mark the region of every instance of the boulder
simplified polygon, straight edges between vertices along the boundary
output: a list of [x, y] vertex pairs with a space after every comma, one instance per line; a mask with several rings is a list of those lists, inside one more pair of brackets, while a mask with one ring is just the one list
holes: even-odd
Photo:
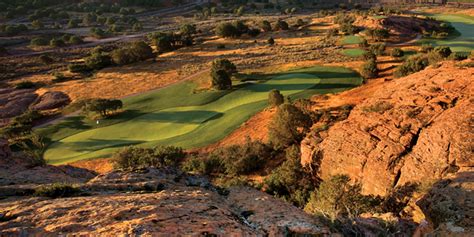
[[69, 104], [71, 101], [70, 97], [66, 94], [62, 92], [53, 91], [51, 92], [47, 92], [41, 96], [37, 102], [32, 106], [32, 109], [37, 110], [47, 110], [59, 108], [63, 107]]

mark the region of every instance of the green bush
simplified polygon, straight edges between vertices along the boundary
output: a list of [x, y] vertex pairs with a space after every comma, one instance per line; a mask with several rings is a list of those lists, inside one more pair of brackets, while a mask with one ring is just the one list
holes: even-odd
[[24, 81], [17, 83], [15, 86], [16, 89], [31, 89], [36, 87], [36, 83], [29, 81]]
[[42, 186], [36, 189], [35, 190], [34, 195], [37, 196], [55, 198], [61, 198], [77, 196], [82, 191], [78, 188], [73, 186], [73, 185], [62, 183], [54, 183], [56, 184]]
[[226, 23], [222, 23], [217, 26], [215, 30], [217, 36], [225, 38], [236, 38], [240, 36], [241, 36], [242, 33], [234, 26], [235, 25], [227, 22]]
[[237, 73], [237, 68], [234, 63], [227, 59], [217, 59], [213, 61], [211, 67], [211, 71], [216, 71], [223, 70], [229, 74], [230, 75]]
[[395, 72], [395, 76], [400, 77], [402, 77], [422, 70], [428, 66], [429, 64], [429, 60], [426, 54], [418, 54], [410, 57], [401, 65], [399, 66]]
[[211, 70], [211, 86], [216, 89], [219, 90], [228, 90], [232, 88], [232, 82], [229, 74], [224, 70]]
[[65, 42], [61, 39], [51, 39], [49, 43], [50, 46], [55, 47], [64, 47], [66, 45]]
[[85, 58], [84, 60], [87, 67], [92, 69], [94, 70], [98, 70], [106, 67], [111, 65], [112, 64], [112, 60], [110, 56], [108, 54], [99, 52], [95, 52], [90, 55], [90, 56]]
[[136, 169], [150, 167], [162, 168], [167, 167], [175, 167], [184, 159], [186, 155], [182, 148], [171, 146], [160, 146], [152, 148], [143, 148], [134, 146], [130, 146], [122, 149], [114, 154], [113, 158], [114, 162], [115, 168], [124, 169]]
[[284, 97], [280, 92], [279, 90], [274, 89], [270, 91], [269, 94], [268, 100], [270, 105], [271, 106], [273, 107], [278, 106], [284, 103]]
[[249, 141], [242, 145], [235, 145], [219, 148], [216, 149], [209, 154], [205, 155], [192, 157], [183, 164], [183, 169], [189, 172], [195, 172], [200, 174], [213, 175], [227, 174], [231, 176], [244, 175], [260, 170], [273, 155], [273, 151], [270, 147], [263, 143], [258, 141], [253, 142]]
[[317, 191], [313, 192], [310, 197], [309, 201], [304, 208], [306, 212], [317, 215], [321, 215], [333, 221], [345, 217], [354, 218], [365, 212], [373, 212], [382, 201], [381, 199], [370, 196], [361, 195], [361, 185], [357, 183], [352, 185], [350, 182], [351, 180], [347, 175], [336, 175], [327, 180], [323, 181], [320, 185]]
[[420, 52], [425, 53], [427, 53], [433, 50], [434, 48], [432, 45], [428, 44], [423, 44], [420, 49]]
[[300, 159], [301, 155], [298, 147], [295, 145], [288, 148], [285, 153], [285, 161], [267, 177], [264, 179], [264, 188], [266, 192], [277, 197], [281, 197], [299, 207], [304, 207], [308, 200], [311, 192], [315, 189], [316, 182], [311, 173], [306, 170], [302, 167]]
[[456, 53], [452, 54], [453, 59], [457, 61], [461, 61], [467, 59], [469, 55], [465, 53], [461, 52], [454, 52]]
[[404, 51], [402, 49], [398, 48], [394, 48], [393, 50], [392, 48], [391, 55], [391, 56], [395, 58], [399, 58], [404, 56]]
[[272, 31], [272, 27], [269, 21], [265, 20], [264, 20], [262, 21], [261, 21], [259, 25], [260, 25], [260, 27], [263, 31], [268, 32]]
[[84, 64], [72, 64], [68, 65], [68, 70], [72, 73], [80, 73], [89, 72], [91, 69]]
[[289, 26], [287, 22], [282, 20], [278, 20], [275, 24], [274, 28], [276, 31], [285, 30], [289, 30]]
[[386, 44], [384, 43], [380, 43], [378, 44], [374, 44], [369, 47], [369, 50], [375, 54], [375, 55], [380, 56], [384, 55], [385, 53], [386, 48]]
[[369, 79], [376, 78], [378, 75], [378, 71], [377, 64], [375, 60], [370, 60], [368, 61], [362, 65], [361, 72], [361, 74], [364, 78]]
[[74, 35], [75, 36], [71, 36], [68, 41], [71, 44], [75, 45], [84, 43], [83, 39], [81, 37]]
[[293, 144], [297, 144], [301, 140], [312, 124], [310, 116], [304, 113], [299, 109], [293, 105], [289, 104], [283, 104], [278, 107], [277, 113], [274, 116], [270, 124], [269, 129], [269, 139], [271, 144], [277, 149], [285, 148]]
[[275, 39], [274, 41], [273, 37], [270, 37], [267, 41], [268, 44], [272, 46], [273, 45], [275, 44]]
[[439, 46], [433, 49], [434, 52], [437, 53], [444, 58], [446, 58], [450, 56], [452, 52], [450, 48], [451, 47], [443, 46]]
[[86, 105], [85, 109], [87, 112], [91, 112], [96, 113], [105, 118], [106, 117], [110, 115], [112, 113], [122, 108], [123, 104], [121, 100], [109, 99], [92, 99], [87, 102]]
[[49, 44], [48, 40], [42, 37], [37, 37], [33, 38], [30, 42], [30, 45], [33, 46], [45, 46]]

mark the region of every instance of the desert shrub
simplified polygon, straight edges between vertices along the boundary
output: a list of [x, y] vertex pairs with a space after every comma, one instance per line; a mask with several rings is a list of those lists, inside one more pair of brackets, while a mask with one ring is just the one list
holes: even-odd
[[341, 24], [339, 25], [346, 24], [350, 24], [354, 23], [356, 19], [355, 18], [353, 15], [340, 13], [334, 17], [334, 23], [337, 24]]
[[216, 89], [219, 90], [227, 90], [232, 88], [232, 82], [229, 74], [224, 70], [212, 70], [211, 73], [211, 86]]
[[399, 58], [404, 56], [404, 51], [402, 49], [398, 48], [394, 48], [393, 50], [392, 48], [391, 55], [391, 56], [395, 58]]
[[285, 148], [291, 145], [299, 142], [312, 124], [310, 116], [304, 113], [299, 109], [293, 105], [289, 104], [283, 104], [278, 107], [277, 112], [273, 118], [270, 124], [269, 131], [269, 138], [270, 142], [276, 149]]
[[375, 54], [375, 55], [380, 56], [385, 54], [386, 46], [384, 43], [380, 43], [378, 44], [374, 44], [369, 47], [369, 50]]
[[230, 75], [237, 73], [237, 69], [235, 65], [230, 60], [226, 59], [217, 59], [213, 61], [211, 67], [211, 71], [212, 71], [224, 70], [225, 71]]
[[287, 22], [282, 20], [278, 20], [275, 24], [274, 29], [278, 31], [283, 30], [288, 30], [289, 28], [289, 26]]
[[68, 41], [69, 43], [74, 45], [81, 44], [84, 42], [82, 38], [78, 36], [74, 35], [75, 36], [71, 36]]
[[425, 53], [427, 53], [433, 50], [434, 48], [432, 45], [428, 44], [423, 44], [420, 49], [420, 52]]
[[68, 70], [72, 73], [80, 73], [89, 72], [90, 70], [90, 69], [87, 65], [83, 64], [72, 64], [68, 65]]
[[252, 37], [255, 37], [259, 35], [260, 34], [260, 30], [258, 29], [249, 29], [248, 31], [248, 35]]
[[340, 25], [339, 30], [339, 31], [346, 35], [349, 35], [357, 33], [358, 29], [353, 25], [348, 23], [347, 23]]
[[86, 104], [85, 111], [90, 112], [96, 113], [103, 117], [107, 117], [108, 116], [112, 113], [122, 108], [123, 104], [121, 100], [109, 99], [96, 99], [92, 100], [89, 100]]
[[392, 109], [393, 107], [393, 105], [388, 102], [384, 101], [379, 101], [374, 104], [369, 106], [362, 107], [362, 109], [365, 113], [366, 112], [383, 113], [388, 110]]
[[42, 186], [36, 189], [35, 190], [34, 195], [37, 196], [53, 198], [61, 198], [77, 196], [82, 191], [78, 188], [73, 186], [74, 185], [63, 183], [54, 183], [56, 184], [46, 185]]
[[296, 23], [296, 26], [300, 27], [301, 26], [305, 25], [305, 23], [302, 19], [298, 19]]
[[372, 211], [380, 204], [382, 200], [371, 196], [366, 196], [361, 194], [361, 185], [358, 183], [354, 184], [350, 184], [351, 179], [345, 175], [336, 175], [327, 180], [323, 181], [316, 192], [311, 193], [309, 201], [304, 208], [306, 212], [317, 215], [321, 215], [333, 221], [337, 219], [346, 217], [353, 218], [359, 216], [359, 214]]
[[197, 33], [196, 26], [191, 24], [184, 24], [180, 26], [180, 34], [187, 36], [190, 36]]
[[228, 38], [235, 38], [240, 36], [242, 34], [238, 30], [233, 24], [229, 23], [225, 22], [227, 23], [222, 23], [217, 26], [215, 30], [217, 36], [218, 35], [219, 37]]
[[467, 59], [469, 55], [465, 53], [461, 52], [454, 52], [456, 53], [452, 54], [452, 58], [457, 61], [461, 61]]
[[262, 30], [266, 32], [268, 32], [272, 31], [272, 27], [269, 21], [265, 20], [261, 21], [259, 25]]
[[86, 66], [94, 70], [98, 70], [106, 67], [111, 65], [112, 64], [112, 60], [110, 56], [108, 54], [101, 52], [95, 52], [90, 55], [90, 56], [84, 59]]
[[365, 38], [362, 38], [360, 43], [358, 44], [360, 48], [368, 48], [370, 46], [368, 42]]
[[299, 207], [304, 207], [308, 200], [311, 192], [314, 190], [316, 182], [313, 180], [313, 176], [306, 170], [302, 167], [300, 159], [301, 155], [298, 146], [295, 145], [288, 148], [285, 153], [286, 160], [264, 180], [265, 188], [264, 186], [266, 192], [275, 196], [283, 198], [288, 201]]
[[33, 46], [45, 46], [49, 44], [48, 40], [42, 37], [37, 37], [33, 38], [30, 42], [30, 45]]
[[212, 154], [221, 158], [224, 162], [224, 166], [227, 174], [232, 175], [249, 174], [254, 171], [259, 170], [266, 162], [271, 155], [273, 150], [265, 144], [257, 141], [258, 142], [248, 142], [243, 145], [238, 145], [230, 146], [220, 149], [215, 150]]
[[205, 157], [199, 156], [194, 156], [190, 157], [184, 162], [182, 167], [184, 171], [196, 173], [204, 175], [213, 175], [225, 173], [225, 167], [223, 163], [224, 163], [221, 157], [211, 154], [212, 155], [204, 156]]
[[134, 146], [130, 146], [120, 150], [113, 155], [114, 164], [115, 168], [122, 169], [136, 169], [148, 167], [155, 167], [159, 168], [166, 167], [174, 167], [178, 165], [178, 163], [182, 161], [186, 155], [182, 148], [171, 146], [159, 146], [152, 148], [143, 148]]
[[107, 33], [103, 30], [100, 28], [92, 27], [94, 28], [91, 28], [90, 32], [92, 37], [98, 38], [99, 39], [103, 38], [107, 36]]
[[377, 55], [371, 51], [367, 51], [363, 56], [364, 60], [369, 61], [371, 60], [376, 61], [377, 59]]
[[66, 45], [64, 41], [62, 39], [58, 39], [54, 38], [55, 39], [51, 39], [49, 43], [50, 46], [55, 47], [64, 47]]
[[18, 83], [15, 86], [16, 89], [31, 89], [36, 87], [36, 83], [29, 81], [22, 81]]
[[275, 43], [275, 39], [274, 41], [273, 37], [270, 37], [267, 41], [268, 44], [270, 45], [274, 45]]
[[54, 62], [54, 59], [49, 56], [45, 54], [43, 54], [39, 56], [39, 60], [43, 63], [46, 64], [50, 64]]
[[62, 82], [67, 80], [68, 79], [63, 73], [57, 72], [53, 72], [52, 75], [53, 77], [52, 81], [55, 82]]
[[429, 65], [429, 61], [427, 56], [423, 54], [418, 54], [410, 57], [401, 65], [399, 66], [395, 72], [395, 76], [400, 77], [402, 77], [422, 70], [428, 66]]
[[7, 49], [5, 47], [1, 46], [0, 47], [0, 56], [4, 56], [9, 54]]
[[155, 57], [154, 56], [152, 49], [148, 44], [143, 41], [138, 41], [130, 43], [127, 47], [118, 49], [112, 51], [111, 55], [112, 59], [113, 62], [120, 65], [132, 63], [145, 60], [151, 58]]
[[270, 91], [269, 94], [268, 100], [270, 105], [271, 106], [273, 107], [278, 106], [284, 103], [284, 97], [280, 92], [279, 90], [274, 89]]
[[388, 30], [386, 29], [370, 29], [370, 28], [365, 31], [367, 36], [371, 37], [373, 40], [378, 41], [382, 41], [382, 40], [390, 37], [390, 34]]
[[370, 60], [368, 61], [362, 65], [361, 72], [361, 74], [364, 78], [369, 79], [376, 78], [378, 75], [378, 71], [377, 64], [375, 60]]
[[71, 19], [68, 21], [67, 28], [77, 28], [79, 23], [77, 19]]
[[439, 46], [435, 48], [434, 49], [433, 51], [438, 54], [444, 58], [446, 58], [450, 56], [452, 52], [450, 48], [451, 47], [443, 46]]

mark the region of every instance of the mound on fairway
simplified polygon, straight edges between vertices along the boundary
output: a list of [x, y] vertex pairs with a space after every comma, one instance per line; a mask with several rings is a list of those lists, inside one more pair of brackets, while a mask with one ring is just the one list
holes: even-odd
[[79, 160], [103, 157], [109, 156], [120, 147], [140, 144], [141, 146], [172, 145], [188, 148], [203, 146], [217, 141], [225, 137], [253, 115], [267, 106], [268, 92], [273, 89], [279, 89], [284, 96], [289, 96], [293, 99], [306, 97], [318, 93], [331, 93], [338, 92], [360, 85], [362, 81], [358, 74], [348, 69], [337, 67], [313, 67], [298, 70], [294, 70], [284, 74], [266, 75], [269, 80], [257, 83], [239, 84], [234, 90], [226, 92], [217, 92], [213, 91], [197, 93], [193, 93], [194, 84], [190, 82], [185, 82], [153, 92], [129, 98], [123, 100], [125, 112], [115, 118], [105, 120], [98, 125], [81, 117], [71, 117], [57, 124], [38, 130], [41, 134], [49, 138], [51, 142], [44, 155], [45, 159], [52, 164], [61, 164]]
[[429, 14], [427, 15], [437, 19], [451, 23], [456, 29], [460, 34], [455, 36], [450, 37], [446, 39], [433, 39], [429, 38], [420, 40], [419, 43], [422, 44], [431, 44], [434, 46], [449, 46], [453, 52], [471, 52], [474, 48], [474, 17], [465, 15], [443, 14]]

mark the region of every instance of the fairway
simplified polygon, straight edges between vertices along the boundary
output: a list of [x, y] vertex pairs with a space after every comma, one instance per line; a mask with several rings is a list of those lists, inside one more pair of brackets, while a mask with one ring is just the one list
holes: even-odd
[[359, 57], [364, 55], [367, 51], [363, 49], [358, 48], [355, 48], [351, 49], [345, 49], [342, 51], [342, 55], [343, 54], [347, 56], [354, 57]]
[[428, 16], [436, 18], [436, 19], [448, 22], [452, 24], [460, 34], [459, 36], [454, 36], [450, 38], [446, 39], [423, 39], [418, 42], [421, 44], [431, 44], [435, 46], [449, 46], [453, 52], [469, 52], [474, 50], [474, 17], [465, 15], [445, 14], [427, 14]]
[[120, 147], [138, 144], [142, 146], [167, 145], [173, 145], [185, 148], [192, 148], [207, 145], [220, 140], [229, 134], [256, 113], [267, 107], [268, 92], [273, 89], [279, 89], [285, 97], [290, 95], [292, 99], [308, 97], [313, 94], [333, 93], [343, 91], [361, 84], [362, 80], [358, 74], [348, 69], [337, 67], [312, 67], [292, 71], [283, 74], [263, 75], [261, 81], [242, 83], [233, 90], [228, 92], [219, 92], [213, 91], [193, 93], [195, 85], [191, 82], [184, 82], [153, 92], [123, 100], [125, 112], [116, 118], [104, 120], [99, 126], [81, 117], [71, 117], [57, 124], [37, 130], [43, 135], [50, 139], [50, 144], [44, 155], [45, 159], [52, 164], [61, 164], [75, 161], [109, 156]]

